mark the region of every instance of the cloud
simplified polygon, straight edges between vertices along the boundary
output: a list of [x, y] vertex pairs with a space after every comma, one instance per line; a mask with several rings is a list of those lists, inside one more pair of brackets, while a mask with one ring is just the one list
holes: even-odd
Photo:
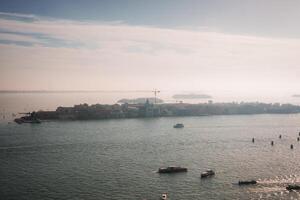
[[[27, 15], [8, 13], [0, 13], [0, 55], [1, 89], [127, 89], [150, 89], [154, 88], [188, 90], [186, 89], [220, 91], [226, 89], [237, 93], [274, 92], [278, 90], [290, 91], [300, 89], [296, 84], [300, 73], [299, 63], [300, 40], [284, 38], [273, 38], [227, 34], [220, 32], [211, 32], [208, 28], [195, 30], [169, 29], [145, 26], [134, 26], [119, 22], [86, 22], [45, 18], [32, 15]], [[23, 20], [27, 18], [32, 20]]]
[[36, 20], [37, 18], [38, 17], [34, 15], [24, 14], [12, 13], [0, 12], [0, 18], [5, 19], [11, 20], [15, 20], [27, 22], [32, 22]]

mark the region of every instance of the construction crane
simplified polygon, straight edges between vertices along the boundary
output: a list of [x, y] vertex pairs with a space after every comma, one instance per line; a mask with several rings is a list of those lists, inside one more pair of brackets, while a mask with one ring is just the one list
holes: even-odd
[[155, 105], [156, 103], [156, 98], [158, 93], [160, 93], [160, 91], [156, 89], [155, 88], [152, 92], [154, 93], [155, 99]]

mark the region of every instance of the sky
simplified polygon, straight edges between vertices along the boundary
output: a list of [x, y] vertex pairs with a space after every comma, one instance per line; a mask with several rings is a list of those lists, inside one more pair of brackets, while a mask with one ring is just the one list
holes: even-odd
[[194, 0], [150, 0], [44, 0], [0, 0], [0, 90], [151, 90], [155, 88], [167, 91], [199, 91], [210, 94], [226, 92], [230, 91], [233, 95], [250, 95], [254, 96], [291, 95], [300, 92], [300, 28], [299, 24], [300, 14], [300, 1], [296, 0]]

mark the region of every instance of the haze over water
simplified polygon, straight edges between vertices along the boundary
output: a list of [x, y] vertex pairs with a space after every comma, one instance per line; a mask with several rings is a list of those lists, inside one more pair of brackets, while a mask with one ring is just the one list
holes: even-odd
[[[29, 112], [43, 110], [54, 110], [60, 106], [72, 106], [85, 103], [92, 104], [112, 104], [117, 103], [117, 101], [123, 98], [128, 98], [128, 99], [145, 97], [154, 98], [154, 95], [152, 91], [142, 91], [138, 92], [134, 91], [108, 91], [106, 92], [8, 92], [0, 92], [0, 121], [8, 121], [13, 119], [12, 114], [17, 114], [23, 112]], [[164, 101], [166, 103], [175, 103], [181, 101], [185, 103], [206, 103], [210, 100], [221, 103], [224, 102], [253, 102], [276, 103], [291, 103], [296, 105], [300, 105], [300, 98], [293, 97], [290, 95], [276, 96], [272, 97], [266, 96], [262, 96], [248, 97], [235, 95], [235, 96], [229, 95], [219, 95], [209, 94], [213, 97], [209, 99], [175, 99], [171, 97], [175, 94], [199, 94], [199, 92], [187, 91], [162, 91], [156, 96]], [[3, 117], [5, 114], [5, 120]]]
[[[300, 199], [300, 192], [289, 192], [284, 188], [290, 184], [300, 184], [300, 142], [296, 142], [300, 134], [300, 114], [277, 114], [147, 118], [94, 120], [44, 121], [39, 124], [27, 123], [17, 124], [12, 121], [23, 113], [42, 110], [51, 112], [60, 106], [68, 107], [80, 104], [114, 104], [122, 98], [154, 98], [154, 89], [161, 90], [157, 97], [168, 103], [227, 103], [256, 102], [300, 105], [300, 61], [299, 57], [300, 47], [300, 1], [294, 0], [163, 0], [142, 1], [138, 0], [42, 0], [1, 0], [0, 15], [0, 199], [24, 200], [47, 199], [110, 200], [157, 199], [167, 191], [170, 200], [197, 199]], [[188, 167], [188, 173], [172, 174], [157, 174], [158, 167], [174, 166]], [[172, 99], [174, 94], [194, 94], [211, 95], [212, 99]], [[216, 176], [205, 180], [200, 180], [200, 173], [209, 168], [215, 170]], [[257, 180], [258, 184], [241, 187], [236, 184], [239, 180]], [[18, 122], [39, 122], [35, 114], [26, 118], [19, 118]], [[184, 129], [173, 129], [175, 123], [184, 123]], [[147, 104], [145, 115], [151, 107], [154, 115], [159, 110]], [[268, 110], [269, 105], [265, 105], [264, 111], [280, 112], [284, 110]], [[290, 113], [295, 111], [292, 106], [287, 106]], [[210, 113], [231, 113], [226, 108], [221, 112]], [[142, 110], [131, 108], [136, 113]]]

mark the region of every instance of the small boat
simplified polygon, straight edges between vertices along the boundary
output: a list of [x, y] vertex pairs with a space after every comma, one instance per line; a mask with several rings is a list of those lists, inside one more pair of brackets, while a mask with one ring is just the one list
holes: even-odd
[[26, 115], [19, 118], [14, 119], [15, 122], [19, 124], [26, 123], [28, 123], [37, 124], [42, 122], [37, 118], [36, 113], [36, 112], [31, 112], [26, 113], [19, 113], [22, 114]]
[[40, 120], [36, 118], [22, 117], [20, 118], [18, 118], [14, 119], [15, 122], [19, 124], [26, 123], [38, 124], [42, 122]]
[[176, 128], [183, 128], [185, 126], [181, 123], [178, 123], [172, 127]]
[[187, 168], [182, 167], [178, 167], [170, 166], [172, 167], [160, 168], [159, 167], [158, 173], [174, 173], [183, 172], [187, 172]]
[[167, 200], [167, 193], [164, 193], [162, 194], [160, 199], [163, 200]]
[[201, 178], [205, 178], [210, 177], [215, 175], [215, 172], [213, 170], [209, 169], [201, 173]]
[[23, 120], [21, 118], [18, 118], [14, 119], [15, 122], [19, 124], [22, 124], [23, 122]]
[[300, 185], [289, 185], [285, 188], [290, 191], [295, 190], [300, 190]]
[[244, 181], [240, 181], [239, 180], [238, 185], [252, 185], [257, 184], [257, 181], [253, 180], [248, 180]]

